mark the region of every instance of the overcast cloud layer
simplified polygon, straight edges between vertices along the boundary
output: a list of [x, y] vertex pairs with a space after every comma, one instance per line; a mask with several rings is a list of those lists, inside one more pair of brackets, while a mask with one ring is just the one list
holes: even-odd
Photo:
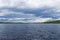
[[[60, 19], [60, 7], [59, 3], [60, 5], [60, 0], [0, 0], [0, 22], [1, 20], [5, 21], [19, 21], [17, 22], [22, 21], [26, 22], [25, 21], [29, 22], [33, 21], [31, 22], [43, 22], [48, 20], [59, 19]], [[14, 19], [13, 20], [13, 18], [14, 18]], [[3, 19], [4, 19], [5, 20], [3, 20]], [[6, 20], [6, 19], [7, 19], [8, 20]]]

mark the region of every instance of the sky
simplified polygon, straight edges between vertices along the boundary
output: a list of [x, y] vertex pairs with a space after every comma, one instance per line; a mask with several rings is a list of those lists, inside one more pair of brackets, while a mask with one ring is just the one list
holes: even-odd
[[49, 20], [60, 19], [60, 0], [0, 0], [0, 21], [4, 21], [11, 22], [9, 21], [14, 22], [44, 22]]

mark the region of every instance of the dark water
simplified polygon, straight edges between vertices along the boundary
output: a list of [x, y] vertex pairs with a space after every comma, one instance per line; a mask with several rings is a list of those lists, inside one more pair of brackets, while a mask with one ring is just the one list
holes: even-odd
[[0, 24], [0, 40], [60, 40], [60, 24]]

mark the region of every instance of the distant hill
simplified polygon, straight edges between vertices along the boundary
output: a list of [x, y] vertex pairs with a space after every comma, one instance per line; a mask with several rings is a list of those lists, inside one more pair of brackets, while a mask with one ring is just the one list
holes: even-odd
[[[54, 24], [60, 24], [60, 20], [53, 20], [53, 21], [41, 22], [43, 23], [38, 22], [34, 22], [31, 24], [47, 24], [45, 23], [51, 24], [49, 23]], [[0, 22], [0, 24], [27, 24], [29, 23], [17, 22]]]
[[43, 22], [44, 23], [60, 23], [60, 20], [53, 20], [55, 21], [51, 21]]

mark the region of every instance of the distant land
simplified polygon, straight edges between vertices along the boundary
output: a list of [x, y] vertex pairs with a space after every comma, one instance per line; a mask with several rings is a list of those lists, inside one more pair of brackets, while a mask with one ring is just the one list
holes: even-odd
[[51, 21], [43, 22], [44, 23], [51, 23], [56, 24], [54, 23], [58, 24], [59, 23], [60, 25], [60, 20], [53, 20], [55, 21]]
[[[52, 21], [41, 22], [32, 22], [32, 24], [48, 24], [46, 23], [51, 24], [60, 24], [60, 20], [54, 20]], [[27, 24], [29, 23], [17, 22], [0, 22], [0, 24]]]
[[18, 22], [0, 22], [0, 24], [22, 24], [24, 23]]

